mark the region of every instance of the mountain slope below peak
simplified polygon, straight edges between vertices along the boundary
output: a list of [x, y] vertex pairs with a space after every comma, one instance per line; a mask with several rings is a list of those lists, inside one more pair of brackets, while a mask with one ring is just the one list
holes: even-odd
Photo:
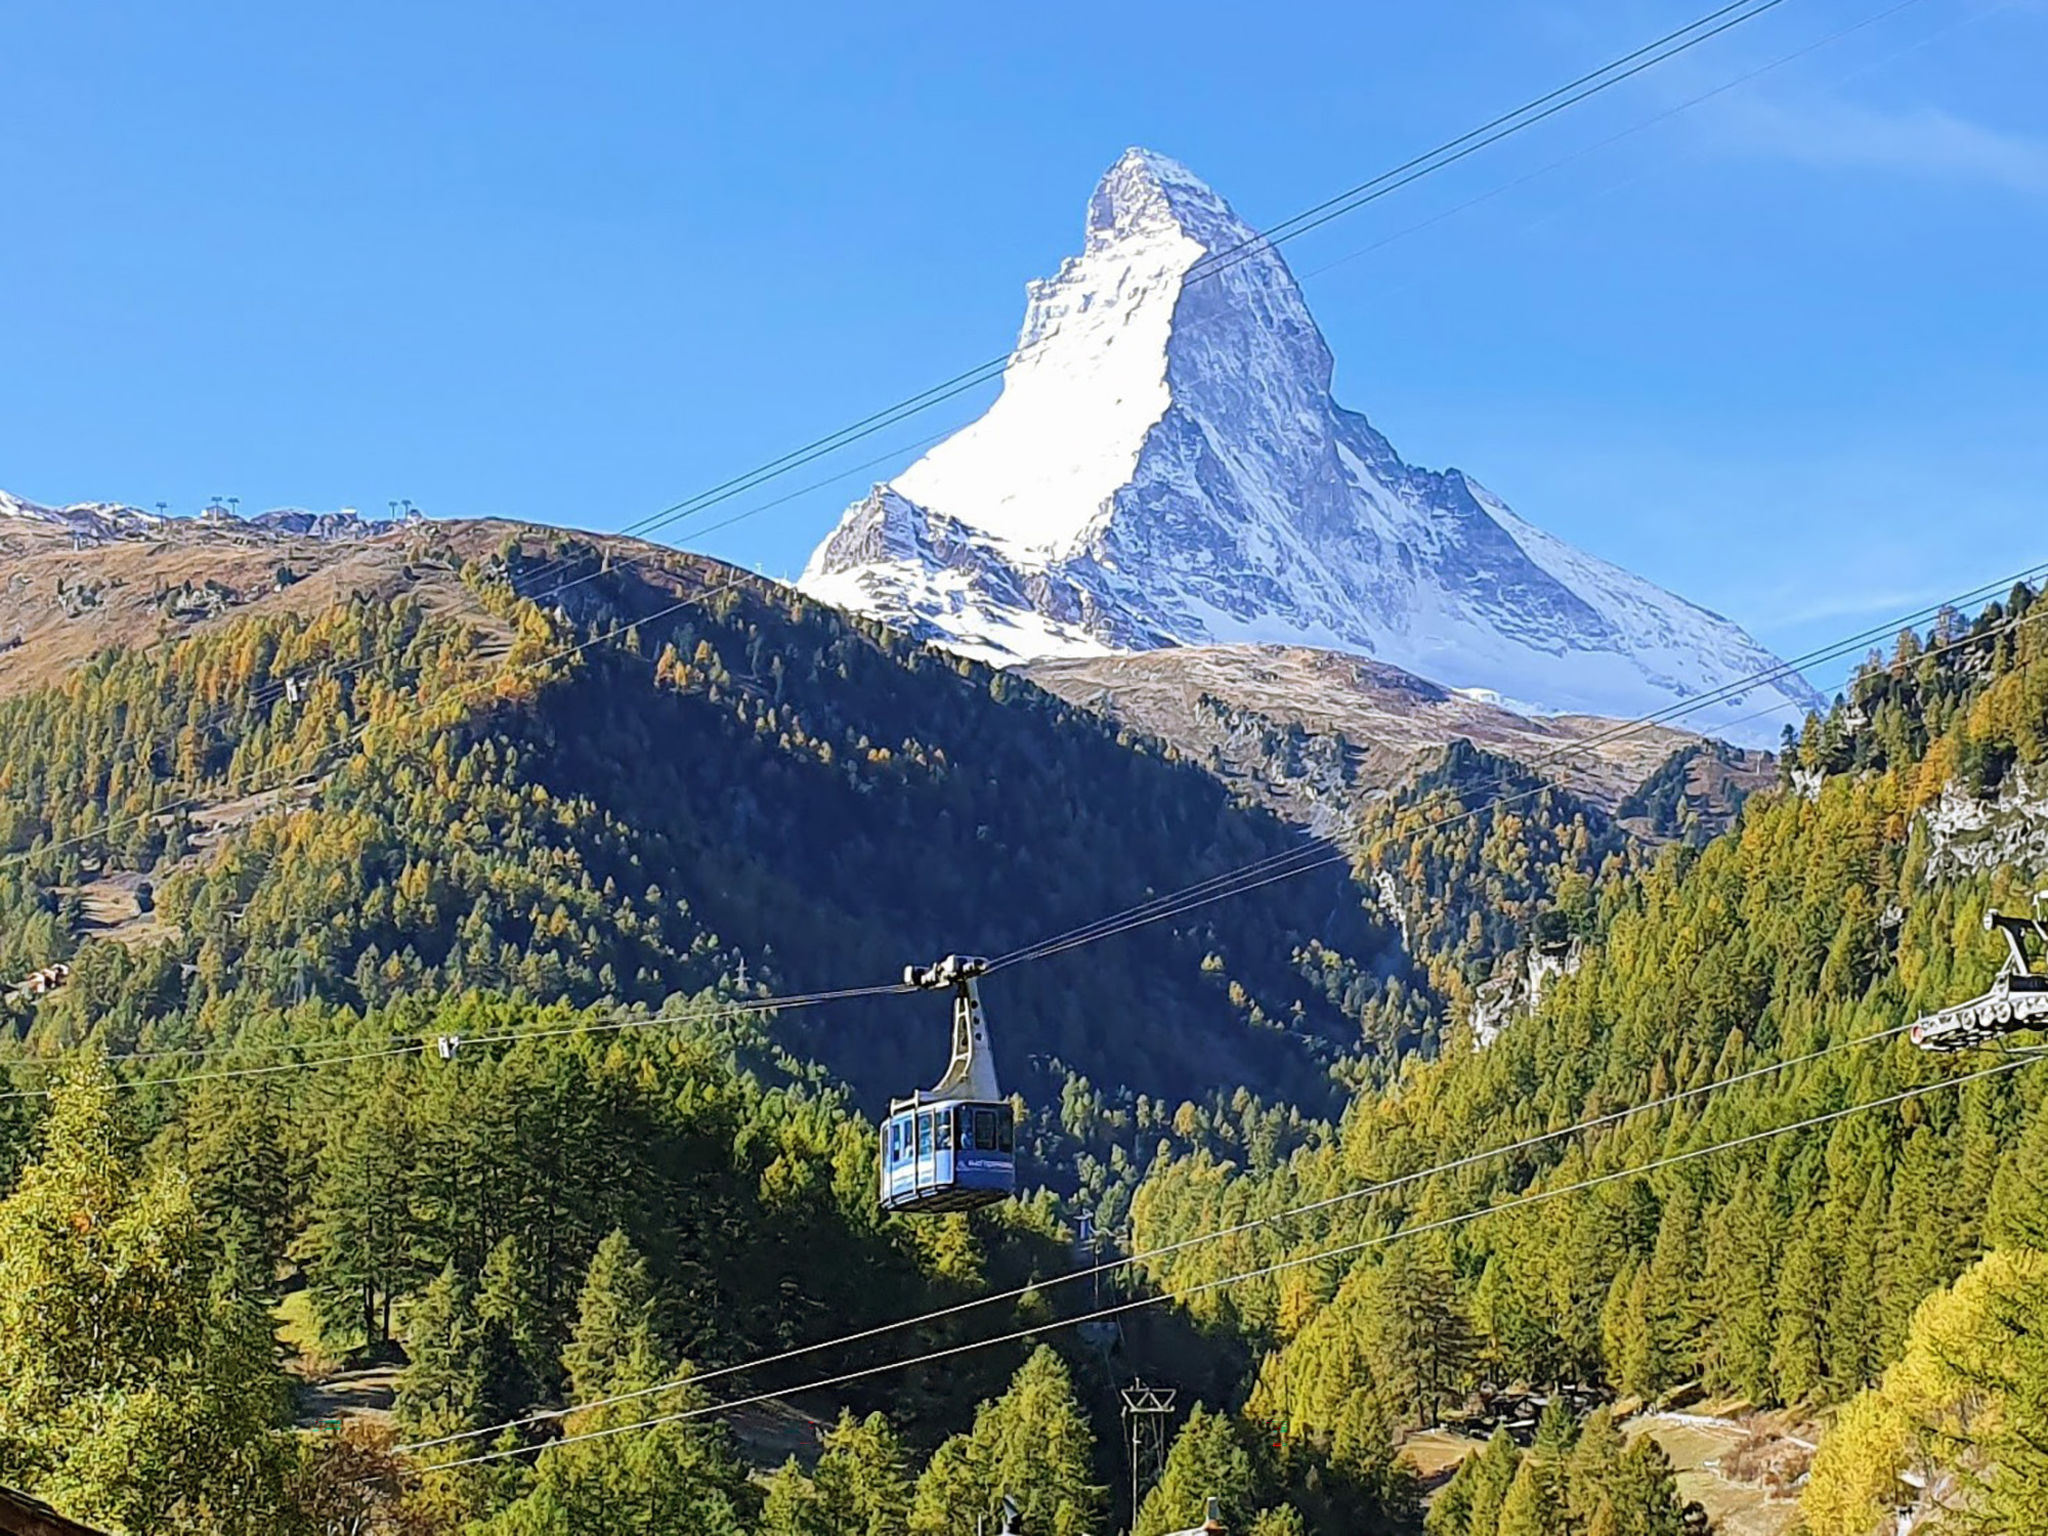
[[[1459, 738], [1528, 767], [1613, 815], [1678, 755], [1704, 745], [1699, 735], [1663, 725], [1642, 726], [1593, 716], [1526, 716], [1378, 662], [1338, 652], [1276, 645], [1181, 646], [1127, 655], [1043, 660], [1020, 668], [1038, 686], [1166, 743], [1208, 767], [1241, 793], [1288, 818], [1324, 830], [1348, 807], [1405, 779], [1427, 755]], [[1771, 764], [1760, 754], [1732, 754], [1731, 776], [1745, 790], [1771, 782]]]

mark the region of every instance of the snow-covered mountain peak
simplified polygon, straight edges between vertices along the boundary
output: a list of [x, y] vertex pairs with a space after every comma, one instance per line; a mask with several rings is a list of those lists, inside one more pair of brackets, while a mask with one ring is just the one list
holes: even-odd
[[1177, 229], [1215, 253], [1256, 237], [1217, 193], [1179, 162], [1144, 148], [1132, 147], [1102, 176], [1089, 202], [1085, 247], [1090, 253], [1116, 241]]
[[42, 505], [0, 490], [0, 518], [64, 527], [78, 538], [95, 541], [149, 528], [165, 521], [160, 515], [117, 503], [78, 503], [59, 508]]
[[[144, 534], [181, 519], [123, 504], [103, 502], [76, 503], [61, 507], [40, 505], [0, 489], [0, 518], [63, 528], [76, 538], [89, 543]], [[198, 517], [197, 522], [252, 527], [297, 537], [344, 539], [371, 536], [392, 525], [381, 520], [365, 519], [352, 508], [322, 513], [296, 508], [278, 508], [241, 519], [218, 507], [210, 507]]]
[[[1201, 180], [1167, 156], [1132, 148], [1104, 176], [1091, 197], [1082, 252], [1028, 288], [1027, 315], [990, 409], [849, 510], [813, 555], [799, 585], [822, 600], [887, 619], [951, 648], [1002, 663], [1217, 641], [1308, 645], [1369, 655], [1456, 689], [1482, 689], [1536, 710], [1634, 716], [1768, 669], [1773, 659], [1731, 623], [1541, 532], [1464, 474], [1410, 466], [1368, 421], [1331, 398], [1332, 357], [1285, 262]], [[1762, 743], [1816, 700], [1795, 674], [1745, 691], [1687, 723]]]

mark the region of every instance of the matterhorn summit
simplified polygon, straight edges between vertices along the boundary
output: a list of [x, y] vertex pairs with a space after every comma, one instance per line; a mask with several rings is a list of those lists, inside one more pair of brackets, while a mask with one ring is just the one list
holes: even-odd
[[[1131, 149], [1105, 175], [1090, 201], [1084, 247], [1053, 278], [1033, 283], [1021, 334], [989, 411], [849, 509], [809, 562], [799, 585], [819, 600], [883, 619], [946, 648], [1001, 663], [1224, 642], [1285, 643], [1361, 653], [1457, 689], [1482, 690], [1524, 710], [1635, 716], [1761, 672], [1776, 663], [1734, 624], [1541, 532], [1466, 475], [1410, 466], [1366, 420], [1331, 397], [1332, 357], [1284, 260], [1186, 167], [1147, 150]], [[1818, 700], [1795, 673], [1687, 717], [1685, 725], [1748, 742], [1768, 742]]]

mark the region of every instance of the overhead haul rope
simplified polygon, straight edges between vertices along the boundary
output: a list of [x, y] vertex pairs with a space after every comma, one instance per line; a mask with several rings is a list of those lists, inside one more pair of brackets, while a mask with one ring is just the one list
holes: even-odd
[[[728, 528], [795, 499], [901, 457], [905, 453], [929, 446], [959, 429], [957, 425], [935, 434], [898, 446], [885, 453], [741, 511], [699, 531], [706, 535]], [[686, 573], [670, 561], [691, 556], [689, 551], [670, 549], [634, 554], [604, 550], [599, 551], [611, 557], [609, 565], [601, 561], [599, 568], [530, 597], [538, 605], [615, 568], [635, 568], [645, 573], [679, 577]], [[230, 718], [238, 707], [269, 704], [287, 696], [297, 673], [250, 691], [231, 705], [223, 704], [196, 719], [183, 722], [180, 728], [207, 728]], [[312, 666], [303, 674], [307, 683], [332, 681], [353, 675], [372, 664], [369, 660]], [[413, 525], [402, 525], [367, 537], [366, 544], [417, 531]], [[566, 557], [559, 557], [538, 568], [544, 572], [566, 563]], [[592, 533], [591, 539], [621, 538], [625, 533]], [[145, 656], [167, 642], [158, 641], [134, 654]], [[694, 558], [709, 561], [716, 557], [699, 555]]]
[[[207, 804], [213, 796], [196, 794], [145, 811], [110, 819], [93, 830], [0, 857], [0, 866], [28, 861], [57, 850], [101, 838], [114, 830], [171, 815], [180, 810]], [[237, 786], [244, 796], [280, 787], [316, 768], [323, 757], [356, 744], [381, 722], [366, 719], [332, 743], [306, 750], [290, 761], [254, 775], [251, 782], [268, 777], [275, 780], [261, 789]], [[618, 626], [623, 630], [650, 623], [691, 606], [713, 599], [752, 581], [766, 580], [752, 572], [742, 572], [727, 582], [685, 595], [670, 604]], [[419, 700], [423, 704], [440, 705], [489, 690], [517, 677], [492, 672]], [[557, 649], [521, 666], [535, 671], [612, 641], [613, 634], [600, 634]]]
[[[463, 1047], [620, 1032], [676, 1024], [704, 1024], [762, 1013], [799, 1009], [859, 998], [904, 994], [913, 990], [900, 982], [756, 999], [707, 1009], [680, 1008], [641, 1015], [620, 1008], [585, 1021], [457, 1037]], [[211, 1080], [253, 1077], [423, 1053], [431, 1041], [421, 1037], [392, 1035], [389, 1045], [318, 1055], [302, 1060], [259, 1066], [203, 1071], [172, 1076], [115, 1079], [111, 1085], [118, 1089], [150, 1089]], [[217, 1053], [199, 1047], [114, 1054], [101, 1058], [110, 1064], [172, 1056], [219, 1056], [232, 1061], [237, 1055], [274, 1054], [306, 1049], [307, 1042], [259, 1042], [245, 1048], [230, 1047]], [[48, 1058], [26, 1057], [0, 1060], [0, 1066], [59, 1070], [66, 1063]], [[50, 1097], [54, 1091], [48, 1088], [0, 1093], [0, 1101]]]
[[[1065, 952], [1282, 880], [1348, 861], [1350, 854], [1319, 843], [1302, 846], [1252, 862], [1010, 952], [991, 961], [991, 971]], [[2048, 563], [2029, 568], [1801, 656], [1600, 732], [1523, 766], [1533, 772], [1686, 715], [1795, 672], [1804, 667], [1848, 653], [1922, 620], [2048, 575]], [[1414, 834], [1434, 831], [1549, 792], [1558, 786], [1547, 782], [1493, 799], [1486, 804], [1424, 822]], [[2048, 606], [2042, 612], [2003, 621], [1991, 629], [1932, 648], [1913, 658], [1913, 663], [1985, 641], [2048, 614]], [[1503, 787], [1508, 780], [1501, 774], [1494, 782]]]
[[[1736, 0], [1559, 87], [1221, 252], [1208, 253], [1182, 276], [1183, 287], [1199, 282], [1374, 201], [1713, 38], [1781, 4], [1785, 0]], [[604, 537], [631, 537], [700, 513], [1000, 376], [1010, 362], [1053, 340], [1053, 332], [1001, 357], [992, 359], [740, 475], [731, 478]], [[703, 530], [711, 533], [947, 435], [942, 432], [770, 501]], [[288, 680], [269, 685], [244, 703], [269, 703], [289, 692]], [[530, 582], [540, 581], [567, 565], [567, 557], [559, 556], [525, 575]], [[551, 597], [604, 573], [601, 569], [552, 586], [540, 598]], [[1853, 26], [1785, 57], [1796, 57], [1857, 29]], [[643, 568], [650, 556], [622, 555], [618, 564]], [[361, 667], [327, 668], [321, 676], [334, 679]], [[396, 537], [411, 532], [403, 524], [372, 537]], [[62, 847], [100, 834], [87, 834], [47, 846]], [[1760, 71], [1752, 71], [1720, 89], [1732, 88]], [[163, 814], [181, 807], [176, 803], [148, 814]]]
[[[1002, 956], [991, 965], [993, 970], [1079, 948], [1292, 877], [1348, 860], [1348, 855], [1313, 844], [1260, 860]], [[1730, 692], [1758, 685], [1757, 681], [1848, 652], [1916, 622], [2048, 573], [2048, 563], [1973, 589], [1758, 674], [1670, 706], [1567, 747], [1529, 766], [1539, 769], [1595, 746], [1716, 702]], [[207, 1078], [267, 1075], [272, 1072], [406, 1054], [425, 1048], [425, 1042], [393, 1035], [391, 1048], [322, 1057], [261, 1069], [232, 1069], [177, 1077], [120, 1081], [122, 1086], [168, 1085]], [[814, 1005], [819, 1002], [902, 992], [901, 984], [881, 984], [740, 1004], [731, 1011], [744, 1014]], [[2048, 614], [2048, 593], [2041, 611], [1932, 648], [1913, 658], [1914, 663], [1985, 641]], [[1551, 786], [1543, 785], [1492, 801], [1490, 805], [1429, 821], [1416, 831], [1429, 831], [1477, 816], [1484, 810], [1535, 796]], [[755, 577], [745, 573], [718, 587], [688, 596], [640, 622], [732, 590]], [[121, 1053], [106, 1058], [110, 1061], [157, 1059], [168, 1055], [214, 1055], [206, 1048], [177, 1048], [161, 1051]], [[299, 1048], [288, 1041], [227, 1048], [226, 1058], [263, 1051], [280, 1053]], [[595, 637], [544, 657], [532, 665], [543, 666], [603, 642]], [[435, 697], [435, 703], [501, 680], [491, 676]], [[320, 750], [329, 751], [362, 737], [373, 725], [367, 720], [341, 741]], [[6, 1066], [47, 1066], [52, 1064], [31, 1057], [2, 1062]], [[725, 1016], [723, 1014], [658, 1016], [637, 1023], [668, 1022], [672, 1018]], [[47, 1089], [0, 1095], [0, 1099], [47, 1096]], [[147, 814], [160, 816], [178, 808], [175, 804]], [[587, 1026], [569, 1026], [557, 1032], [572, 1033]]]
[[[1370, 203], [1693, 48], [1782, 4], [1784, 0], [1735, 0], [1562, 85], [1273, 226], [1241, 245], [1204, 256], [1182, 278], [1183, 289]], [[986, 360], [939, 383], [628, 526], [622, 533], [641, 533], [693, 515], [1001, 376], [1010, 363], [1052, 340], [1050, 334], [1015, 350]]]
[[745, 1371], [752, 1371], [939, 1321], [1070, 1283], [1145, 1264], [1195, 1247], [1260, 1230], [1599, 1129], [1729, 1087], [1817, 1061], [1838, 1052], [1888, 1041], [1911, 1028], [1910, 1023], [1846, 1040], [1499, 1146], [1379, 1181], [1225, 1227], [909, 1317], [790, 1349], [769, 1357], [717, 1367], [649, 1387], [597, 1399], [576, 1406], [537, 1412], [520, 1418], [399, 1446], [409, 1452], [473, 1439], [665, 1393]]
[[[1303, 279], [1312, 278], [1460, 215], [1495, 198], [1654, 127], [1919, 4], [1922, 0], [1899, 1], [1739, 74], [1707, 90], [1419, 221], [1299, 273]], [[1902, 45], [1833, 78], [1827, 85], [1834, 89], [1869, 74], [1956, 31], [1979, 24], [2021, 2], [2017, 0], [1998, 0], [1969, 14], [1952, 19]], [[1651, 172], [1641, 170], [1601, 190], [1567, 202], [1598, 200], [1646, 178]], [[1524, 233], [1557, 216], [1555, 207], [1508, 233]], [[1424, 279], [1419, 277], [1379, 295], [1382, 299], [1408, 290]]]
[[1384, 1246], [1659, 1171], [1712, 1155], [1833, 1123], [1866, 1111], [1885, 1108], [2039, 1063], [2044, 1057], [2013, 1057], [1986, 1068], [1632, 1166], [1387, 1233], [1338, 1245], [1160, 1294], [1132, 1299], [1075, 1316], [1020, 1328], [1010, 1332], [852, 1370], [823, 1379], [620, 1424], [566, 1434], [536, 1445], [501, 1448], [421, 1466], [419, 1471], [444, 1471], [723, 1413], [798, 1394], [814, 1392], [995, 1347], [1031, 1340], [1050, 1332], [1110, 1318]]

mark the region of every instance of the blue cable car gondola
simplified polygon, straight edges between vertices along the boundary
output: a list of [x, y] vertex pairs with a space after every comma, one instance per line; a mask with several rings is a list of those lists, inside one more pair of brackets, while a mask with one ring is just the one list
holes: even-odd
[[1010, 1103], [1001, 1096], [977, 985], [989, 962], [952, 955], [929, 969], [907, 968], [905, 984], [927, 990], [950, 988], [954, 999], [952, 1059], [938, 1086], [892, 1102], [890, 1115], [882, 1128], [880, 1151], [880, 1202], [884, 1210], [909, 1213], [965, 1210], [1008, 1199], [1015, 1191], [1014, 1115]]

